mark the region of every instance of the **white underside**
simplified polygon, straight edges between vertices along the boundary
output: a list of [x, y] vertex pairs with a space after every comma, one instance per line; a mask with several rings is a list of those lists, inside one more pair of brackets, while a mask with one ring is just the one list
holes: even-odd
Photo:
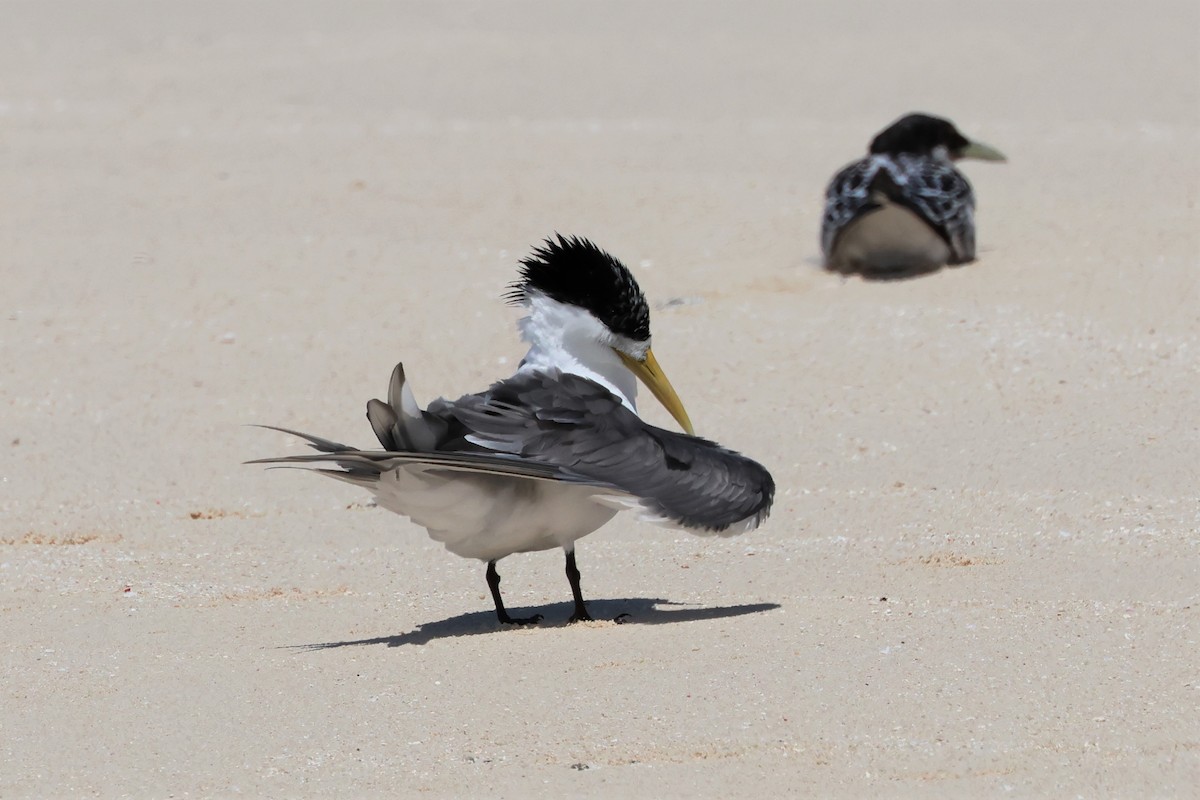
[[424, 465], [407, 465], [383, 474], [371, 488], [380, 507], [406, 517], [426, 528], [431, 538], [442, 543], [456, 555], [490, 561], [514, 553], [560, 548], [571, 549], [575, 541], [606, 524], [618, 511], [599, 502], [597, 488], [524, 478], [441, 470]]
[[872, 195], [872, 200], [879, 208], [850, 223], [838, 237], [834, 250], [829, 256], [829, 263], [834, 269], [878, 271], [934, 270], [946, 265], [952, 254], [948, 245], [926, 222], [909, 209], [894, 203], [879, 192]]

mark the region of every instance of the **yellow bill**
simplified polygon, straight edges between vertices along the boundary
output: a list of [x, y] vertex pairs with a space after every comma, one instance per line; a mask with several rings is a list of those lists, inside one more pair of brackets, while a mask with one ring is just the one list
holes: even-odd
[[639, 361], [618, 350], [614, 350], [623, 362], [650, 390], [656, 398], [689, 435], [694, 435], [694, 430], [684, 406], [658, 363], [651, 350], [647, 349], [645, 358]]

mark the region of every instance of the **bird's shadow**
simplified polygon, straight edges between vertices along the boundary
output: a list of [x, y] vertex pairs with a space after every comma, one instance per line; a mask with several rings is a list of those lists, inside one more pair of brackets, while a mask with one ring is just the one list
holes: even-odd
[[962, 264], [948, 264], [925, 267], [899, 268], [890, 270], [865, 268], [840, 270], [833, 268], [827, 268], [828, 273], [839, 275], [845, 280], [857, 275], [863, 282], [876, 283], [900, 282], [934, 275], [963, 266]]
[[829, 265], [823, 256], [811, 256], [803, 259], [804, 264], [818, 272], [840, 278], [843, 283], [855, 277], [867, 283], [878, 283], [899, 282], [937, 274], [948, 267], [952, 269], [963, 265], [940, 265], [929, 267], [902, 268], [891, 270], [868, 269], [845, 266], [839, 267]]
[[[396, 647], [407, 645], [423, 645], [435, 640], [501, 632], [507, 630], [564, 627], [573, 609], [573, 604], [565, 603], [543, 608], [507, 609], [514, 617], [530, 616], [542, 612], [545, 620], [533, 626], [511, 626], [499, 624], [494, 611], [471, 612], [424, 624], [407, 633], [366, 639], [282, 646], [282, 649], [313, 651], [352, 646], [377, 645]], [[656, 598], [628, 598], [588, 601], [589, 611], [597, 621], [612, 620], [620, 616], [621, 624], [654, 625], [728, 618], [780, 609], [778, 603], [758, 603], [729, 606], [703, 607]], [[677, 609], [668, 611], [664, 606]]]
[[[939, 274], [952, 272], [975, 263], [977, 258], [970, 261], [951, 263], [941, 265], [905, 268], [899, 268], [894, 270], [842, 268], [829, 267], [822, 263], [822, 267], [827, 273], [840, 276], [844, 279], [848, 279], [856, 275], [865, 282], [874, 283], [900, 282]], [[983, 255], [987, 251], [981, 249], [979, 255]]]

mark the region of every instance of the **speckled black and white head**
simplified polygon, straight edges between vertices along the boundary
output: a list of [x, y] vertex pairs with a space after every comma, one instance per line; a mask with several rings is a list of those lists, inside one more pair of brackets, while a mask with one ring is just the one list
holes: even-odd
[[963, 135], [949, 120], [921, 113], [913, 113], [902, 117], [877, 135], [870, 144], [869, 151], [871, 155], [899, 156], [903, 155], [931, 156], [951, 161], [963, 158], [976, 158], [984, 160], [1004, 161], [1004, 156], [989, 146], [973, 142]]
[[520, 279], [512, 284], [506, 299], [527, 308], [530, 313], [520, 321], [521, 337], [531, 345], [520, 367], [525, 371], [557, 369], [597, 381], [616, 394], [632, 410], [636, 410], [636, 381], [639, 377], [690, 434], [692, 426], [682, 405], [650, 349], [650, 315], [647, 300], [629, 269], [623, 263], [585, 238], [557, 235], [547, 240], [521, 263]]

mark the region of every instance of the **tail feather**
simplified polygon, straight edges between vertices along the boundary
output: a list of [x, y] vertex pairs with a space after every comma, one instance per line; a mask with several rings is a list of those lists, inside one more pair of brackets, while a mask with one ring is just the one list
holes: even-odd
[[[498, 454], [437, 452], [433, 453], [365, 451], [348, 448], [329, 455], [309, 454], [254, 459], [243, 463], [291, 466], [327, 463], [334, 463], [345, 472], [334, 472], [339, 476], [347, 474], [376, 480], [379, 475], [401, 468], [414, 471], [475, 473], [494, 476], [498, 475], [556, 482], [576, 483], [583, 482], [580, 478], [551, 465], [527, 461], [519, 458]], [[326, 471], [317, 467], [318, 472]]]
[[317, 436], [286, 428], [270, 425], [253, 425], [257, 427], [273, 430], [293, 435], [306, 440], [313, 449], [327, 453], [337, 453], [356, 450], [356, 448]]
[[399, 362], [394, 369], [389, 382], [387, 403], [375, 399], [368, 403], [367, 416], [382, 446], [391, 451], [433, 452], [448, 429], [445, 422], [421, 409], [406, 380], [403, 364]]
[[382, 447], [389, 451], [398, 451], [410, 449], [402, 438], [403, 432], [399, 424], [399, 419], [392, 406], [377, 399], [371, 399], [367, 405], [367, 416], [373, 430]]
[[353, 485], [370, 490], [373, 490], [379, 481], [379, 473], [357, 472], [350, 472], [333, 469], [321, 468], [313, 471], [344, 482]]

